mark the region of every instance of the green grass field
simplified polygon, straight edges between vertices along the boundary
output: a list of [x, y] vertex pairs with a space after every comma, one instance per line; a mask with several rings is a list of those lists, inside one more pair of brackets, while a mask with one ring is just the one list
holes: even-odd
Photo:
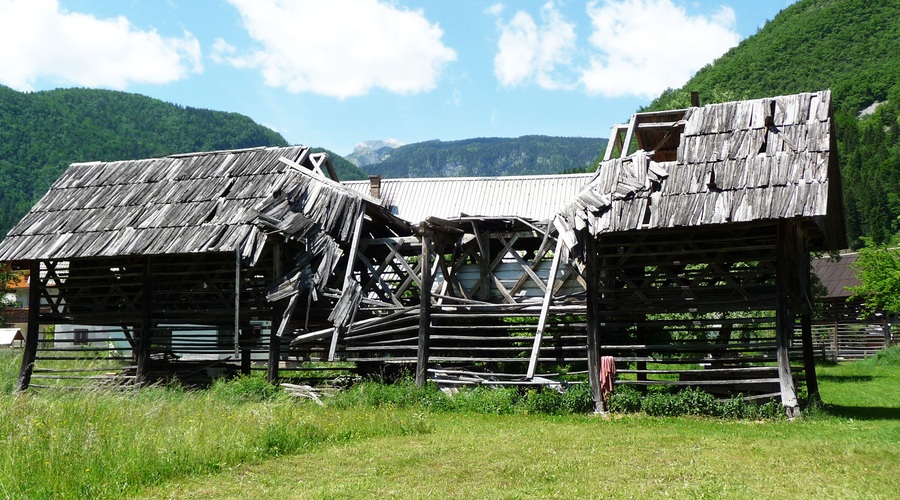
[[893, 348], [878, 359], [818, 368], [825, 407], [797, 420], [738, 421], [691, 417], [658, 418], [636, 415], [610, 417], [536, 415], [521, 411], [503, 415], [458, 411], [430, 411], [420, 405], [371, 400], [323, 408], [289, 398], [254, 379], [219, 385], [202, 392], [159, 387], [126, 393], [99, 392], [70, 394], [47, 391], [16, 396], [9, 393], [19, 356], [0, 353], [0, 450], [0, 498], [120, 498], [124, 496], [154, 498], [209, 498], [452, 497], [477, 498], [560, 497], [705, 497], [900, 498], [900, 348]]

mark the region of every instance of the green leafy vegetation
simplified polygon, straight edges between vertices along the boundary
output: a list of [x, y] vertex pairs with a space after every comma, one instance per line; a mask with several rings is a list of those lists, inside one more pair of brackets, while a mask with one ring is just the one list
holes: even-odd
[[[838, 145], [841, 164], [848, 235], [854, 248], [864, 245], [863, 237], [869, 237], [876, 243], [888, 242], [900, 229], [900, 112], [900, 52], [895, 47], [900, 34], [900, 3], [857, 0], [801, 0], [782, 11], [755, 35], [748, 38], [713, 63], [703, 68], [680, 89], [669, 89], [652, 103], [646, 110], [676, 109], [689, 106], [691, 90], [700, 92], [701, 104], [832, 89]], [[859, 116], [860, 112], [874, 103], [883, 103], [870, 114]]]
[[882, 246], [869, 245], [859, 251], [858, 257], [853, 266], [857, 272], [857, 276], [861, 284], [850, 289], [853, 294], [852, 299], [862, 299], [867, 310], [871, 313], [882, 311], [892, 314], [900, 314], [900, 251]]
[[594, 170], [606, 146], [606, 139], [539, 136], [524, 136], [517, 138], [480, 138], [446, 142], [438, 140], [410, 144], [394, 148], [386, 158], [379, 163], [365, 166], [367, 172], [387, 178], [416, 177], [535, 175]]

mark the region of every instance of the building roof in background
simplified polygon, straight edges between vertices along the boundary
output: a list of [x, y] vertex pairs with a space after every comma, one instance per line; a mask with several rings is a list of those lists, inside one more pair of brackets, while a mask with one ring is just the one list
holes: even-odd
[[839, 260], [833, 259], [826, 257], [815, 259], [812, 262], [813, 272], [817, 275], [827, 291], [826, 298], [845, 298], [853, 295], [846, 288], [858, 286], [862, 284], [856, 275], [856, 270], [851, 266], [857, 261], [858, 253], [850, 253], [848, 254], [842, 254]]
[[[551, 220], [559, 210], [575, 196], [592, 177], [592, 173], [529, 176], [420, 178], [380, 179], [380, 197], [383, 206], [399, 217], [416, 224], [430, 217], [450, 219], [467, 216], [480, 217], [517, 217], [539, 221]], [[370, 181], [346, 181], [344, 185], [361, 193], [370, 194]]]

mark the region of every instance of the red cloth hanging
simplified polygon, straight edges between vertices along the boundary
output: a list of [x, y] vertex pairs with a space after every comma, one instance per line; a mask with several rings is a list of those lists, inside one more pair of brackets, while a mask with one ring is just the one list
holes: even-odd
[[600, 366], [600, 386], [601, 394], [605, 402], [607, 394], [613, 391], [615, 379], [616, 379], [616, 370], [614, 356], [602, 356]]

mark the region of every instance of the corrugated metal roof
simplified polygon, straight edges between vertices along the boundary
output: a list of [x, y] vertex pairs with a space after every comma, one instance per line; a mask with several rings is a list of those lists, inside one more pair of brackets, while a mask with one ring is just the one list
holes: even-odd
[[[558, 211], [578, 193], [592, 177], [593, 173], [531, 176], [419, 178], [381, 179], [381, 204], [401, 218], [416, 224], [430, 216], [450, 219], [461, 216], [506, 217], [513, 216], [540, 221], [552, 219]], [[370, 181], [346, 181], [344, 185], [361, 193], [369, 194]]]

